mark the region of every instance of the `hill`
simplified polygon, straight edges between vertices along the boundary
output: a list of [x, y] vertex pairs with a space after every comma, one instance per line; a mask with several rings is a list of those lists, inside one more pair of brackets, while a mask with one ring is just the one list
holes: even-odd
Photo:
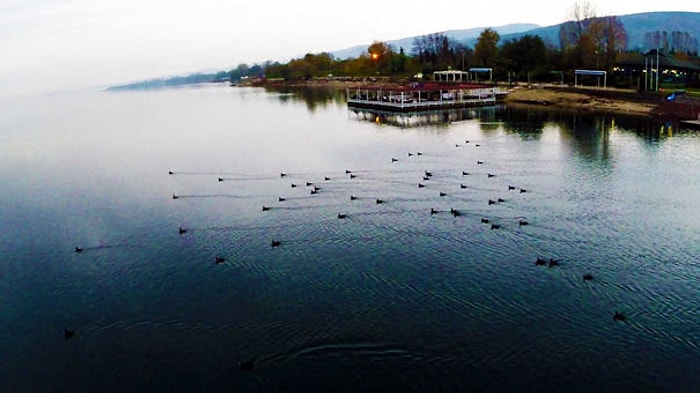
[[[669, 34], [674, 31], [688, 32], [695, 40], [700, 40], [700, 13], [686, 12], [650, 12], [617, 16], [628, 32], [628, 49], [636, 49], [645, 50], [652, 49], [645, 41], [645, 34], [659, 31], [667, 31]], [[501, 43], [519, 38], [527, 34], [540, 36], [548, 45], [559, 47], [559, 31], [561, 24], [546, 27], [530, 24], [511, 24], [498, 27], [491, 27], [501, 35]], [[459, 30], [449, 30], [441, 33], [449, 38], [473, 48], [480, 34], [486, 27]], [[365, 52], [370, 43], [331, 52], [335, 57], [341, 59], [356, 57]], [[398, 50], [401, 46], [409, 54], [412, 49], [414, 39], [420, 36], [413, 36], [386, 42]]]
[[[450, 38], [459, 42], [475, 42], [479, 35], [486, 27], [479, 27], [477, 28], [450, 30], [441, 33]], [[539, 28], [541, 26], [534, 24], [510, 24], [497, 27], [491, 27], [501, 35], [506, 35], [517, 34]], [[361, 45], [357, 45], [352, 47], [331, 52], [333, 56], [339, 59], [355, 58], [366, 52], [371, 43]], [[421, 36], [413, 36], [395, 40], [387, 41], [387, 43], [397, 50], [404, 48], [405, 52], [410, 53], [413, 46], [414, 39]]]

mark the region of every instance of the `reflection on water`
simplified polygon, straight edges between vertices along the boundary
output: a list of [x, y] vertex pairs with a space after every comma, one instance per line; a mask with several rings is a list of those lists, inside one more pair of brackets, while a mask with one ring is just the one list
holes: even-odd
[[[0, 183], [5, 197], [0, 205], [0, 391], [246, 391], [404, 391], [408, 392], [521, 391], [691, 391], [699, 385], [700, 335], [697, 329], [700, 217], [700, 140], [697, 133], [677, 132], [645, 119], [523, 110], [499, 107], [415, 115], [407, 120], [388, 114], [348, 112], [338, 95], [210, 86], [201, 88], [59, 97], [0, 109]], [[626, 314], [626, 321], [614, 320], [615, 311]], [[77, 331], [67, 341], [64, 329]]]

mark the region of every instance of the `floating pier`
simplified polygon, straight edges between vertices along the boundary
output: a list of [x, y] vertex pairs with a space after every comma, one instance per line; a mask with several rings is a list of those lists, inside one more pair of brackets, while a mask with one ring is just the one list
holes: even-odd
[[416, 83], [406, 87], [394, 86], [362, 86], [346, 89], [348, 107], [388, 110], [393, 111], [414, 111], [459, 108], [486, 106], [493, 105], [508, 93], [504, 90], [493, 86], [473, 84]]

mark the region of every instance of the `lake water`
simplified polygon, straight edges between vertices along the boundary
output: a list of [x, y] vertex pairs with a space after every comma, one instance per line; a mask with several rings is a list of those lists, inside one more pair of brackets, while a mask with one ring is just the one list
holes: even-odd
[[[700, 388], [700, 134], [658, 122], [607, 115], [572, 115], [497, 107], [412, 118], [350, 112], [340, 96], [321, 91], [291, 94], [220, 85], [155, 91], [69, 94], [3, 104], [0, 114], [0, 392], [304, 392], [629, 391], [692, 392]], [[559, 266], [535, 266], [537, 257], [559, 260]], [[239, 361], [252, 361], [254, 370], [240, 370]], [[614, 311], [624, 313], [626, 321], [613, 321]], [[74, 337], [65, 340], [64, 329], [77, 330]], [[313, 196], [308, 181], [320, 188]]]

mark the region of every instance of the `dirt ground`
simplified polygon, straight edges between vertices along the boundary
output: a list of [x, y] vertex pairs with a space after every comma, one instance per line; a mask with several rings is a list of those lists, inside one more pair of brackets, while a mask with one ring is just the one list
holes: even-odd
[[506, 98], [506, 102], [533, 105], [558, 107], [568, 109], [591, 111], [598, 111], [622, 113], [647, 114], [652, 114], [657, 105], [653, 103], [637, 102], [621, 99], [617, 99], [605, 97], [600, 97], [590, 94], [586, 94], [585, 89], [580, 92], [573, 92], [549, 88], [535, 88], [519, 87], [510, 91]]

